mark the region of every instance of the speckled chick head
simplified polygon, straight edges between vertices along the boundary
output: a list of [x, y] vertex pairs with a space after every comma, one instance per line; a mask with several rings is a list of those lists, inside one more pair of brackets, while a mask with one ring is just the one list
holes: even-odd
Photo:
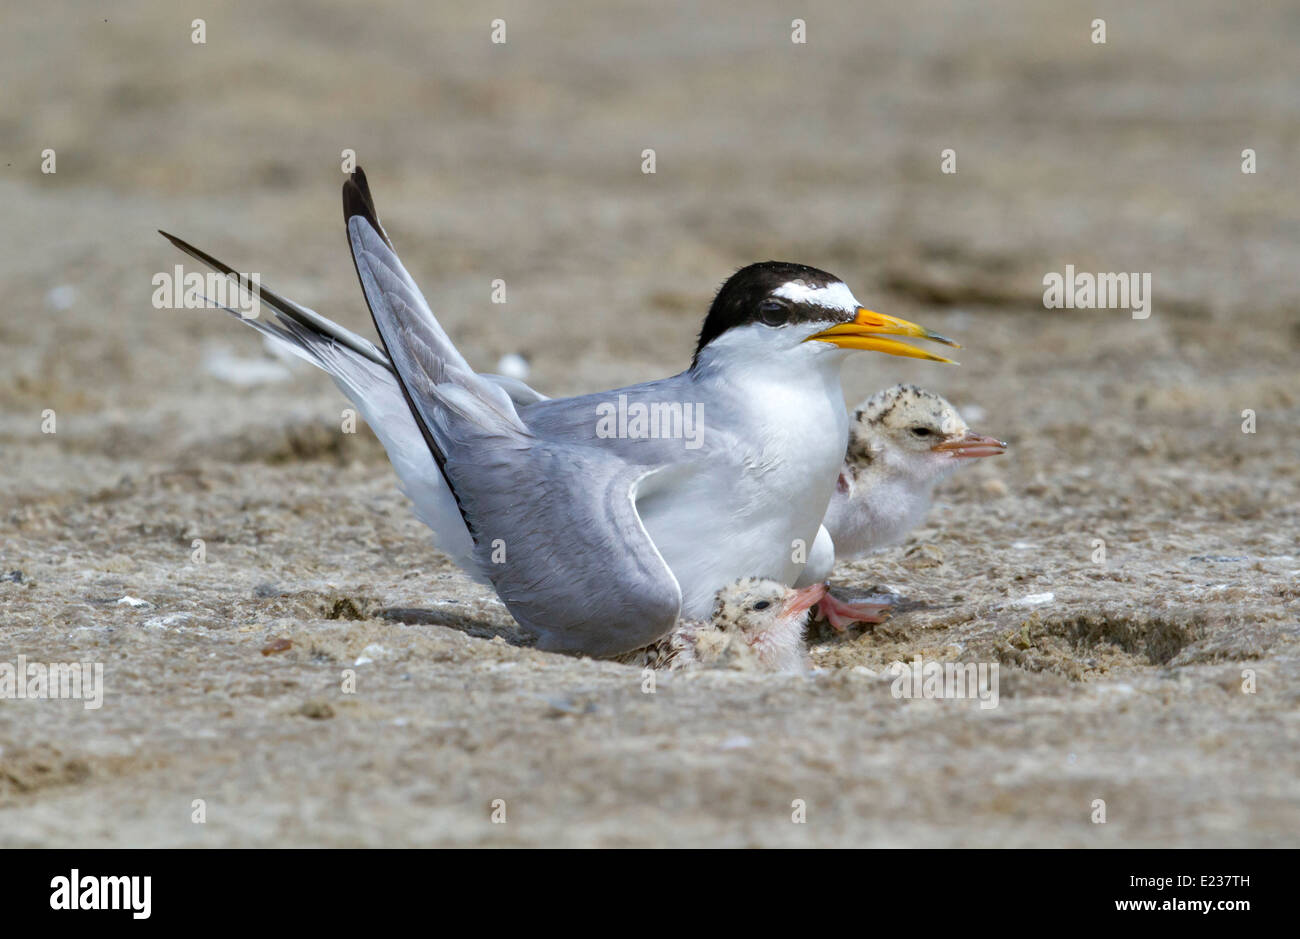
[[968, 426], [953, 406], [940, 395], [913, 385], [899, 384], [876, 393], [859, 405], [851, 425], [848, 458], [850, 463], [869, 464], [887, 455], [929, 454], [938, 443], [960, 439], [969, 432]]
[[721, 589], [716, 598], [711, 621], [722, 632], [737, 632], [747, 635], [773, 626], [781, 616], [791, 591], [785, 585], [769, 579], [749, 577], [737, 581]]
[[731, 658], [737, 659], [738, 645], [746, 652], [733, 664], [742, 668], [746, 659], [752, 658], [760, 669], [784, 671], [801, 671], [806, 667], [803, 637], [808, 608], [813, 603], [818, 587], [797, 591], [773, 580], [752, 577], [742, 579], [719, 590], [711, 622], [720, 634], [731, 640]]

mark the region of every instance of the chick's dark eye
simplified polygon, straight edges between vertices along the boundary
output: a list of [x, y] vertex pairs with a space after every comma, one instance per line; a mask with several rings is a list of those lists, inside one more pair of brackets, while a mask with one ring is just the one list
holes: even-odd
[[931, 435], [932, 431], [928, 428], [920, 426], [911, 427], [911, 433], [916, 436], [924, 438]]
[[765, 324], [771, 326], [778, 326], [785, 323], [787, 314], [786, 308], [780, 301], [769, 299], [761, 302], [759, 306], [759, 318]]
[[753, 607], [754, 610], [762, 610], [767, 608], [771, 605], [769, 601], [764, 600], [756, 603]]

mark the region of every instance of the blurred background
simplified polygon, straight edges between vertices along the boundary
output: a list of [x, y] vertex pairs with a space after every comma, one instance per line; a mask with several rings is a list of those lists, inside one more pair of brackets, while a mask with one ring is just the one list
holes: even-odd
[[[1293, 351], [1296, 334], [1263, 327], [1295, 323], [1296, 152], [1300, 104], [1291, 51], [1300, 19], [1297, 5], [1042, 3], [789, 4], [501, 5], [490, 17], [476, 4], [386, 4], [374, 9], [345, 3], [211, 3], [184, 13], [162, 3], [16, 5], [5, 13], [3, 132], [7, 197], [5, 342], [27, 378], [99, 375], [107, 353], [118, 367], [145, 367], [162, 382], [191, 373], [183, 358], [156, 354], [159, 344], [231, 335], [222, 319], [143, 307], [150, 276], [180, 259], [153, 231], [169, 229], [353, 326], [366, 325], [339, 223], [340, 151], [354, 149], [405, 259], [472, 358], [527, 350], [543, 386], [561, 393], [652, 377], [685, 361], [710, 294], [731, 270], [757, 258], [792, 258], [833, 270], [881, 307], [965, 312], [982, 305], [1016, 318], [1016, 346], [1087, 333], [1071, 354], [1134, 357], [1174, 344], [1202, 383], [1213, 362], [1178, 332], [1191, 320], [1241, 352]], [[1136, 325], [1114, 315], [1042, 311], [1042, 276], [1069, 263], [1078, 270], [1152, 272], [1157, 315]], [[1051, 381], [1060, 354], [1008, 375], [986, 315], [976, 330], [953, 327], [972, 350], [963, 366], [1019, 383]], [[157, 403], [153, 382], [94, 392], [100, 405]], [[73, 312], [37, 316], [47, 290], [66, 283], [79, 291]], [[490, 305], [492, 278], [507, 280], [509, 304]], [[192, 43], [191, 15], [205, 14], [206, 44]], [[794, 12], [807, 23], [807, 44], [790, 42]], [[40, 174], [40, 152], [57, 151], [57, 175]], [[1257, 151], [1259, 173], [1241, 173], [1242, 149]], [[642, 149], [656, 150], [657, 174], [641, 174]], [[1092, 43], [1092, 19], [1106, 19], [1107, 43]], [[506, 20], [506, 44], [489, 41], [494, 18]], [[956, 151], [956, 174], [939, 172], [944, 148]], [[98, 324], [84, 351], [78, 339], [84, 324]], [[916, 367], [886, 360], [876, 370]]]
[[[166, 813], [198, 787], [254, 809], [221, 843], [651, 843], [1246, 843], [1275, 843], [1297, 828], [1294, 706], [1300, 397], [1300, 186], [1300, 5], [1215, 2], [624, 3], [153, 2], [5, 4], [0, 42], [0, 289], [0, 565], [22, 575], [0, 584], [0, 635], [33, 656], [112, 655], [119, 704], [90, 725], [78, 711], [0, 709], [0, 817], [12, 843], [59, 843], [102, 804], [116, 807], [93, 837], [104, 843], [206, 843]], [[863, 302], [961, 340], [959, 370], [881, 356], [845, 368], [847, 403], [898, 380], [916, 381], [949, 396], [977, 430], [1011, 440], [1012, 455], [961, 475], [918, 538], [942, 551], [921, 564], [904, 549], [836, 575], [859, 586], [888, 580], [950, 604], [817, 653], [837, 681], [915, 653], [996, 657], [1023, 683], [1014, 730], [936, 714], [932, 723], [846, 693], [803, 689], [774, 710], [761, 685], [683, 692], [679, 708], [629, 716], [575, 741], [565, 700], [625, 682], [614, 667], [457, 643], [511, 629], [498, 607], [431, 552], [372, 436], [337, 433], [344, 401], [320, 373], [272, 358], [252, 333], [215, 311], [154, 309], [152, 276], [186, 260], [154, 232], [163, 227], [364, 335], [374, 335], [345, 245], [339, 197], [345, 149], [365, 168], [386, 230], [460, 349], [484, 371], [511, 353], [528, 359], [532, 384], [549, 394], [587, 393], [684, 369], [713, 290], [738, 266], [774, 257], [836, 272]], [[374, 775], [351, 777], [304, 717], [272, 733], [284, 755], [268, 757], [267, 721], [327, 689], [312, 663], [349, 662], [367, 642], [408, 649], [405, 674], [430, 669], [418, 699], [392, 674], [385, 706], [331, 724]], [[1151, 273], [1152, 311], [1043, 309], [1043, 276], [1076, 271]], [[528, 827], [485, 833], [441, 806], [483, 803], [488, 780], [548, 796]], [[478, 655], [518, 657], [520, 684], [490, 686], [514, 704], [489, 731], [464, 675]], [[824, 794], [818, 832], [763, 829], [753, 806], [788, 806], [790, 788]], [[428, 606], [436, 596], [457, 597], [469, 612], [416, 629], [379, 623], [381, 606]], [[1102, 784], [1121, 787], [1130, 810], [1105, 832], [1073, 817]], [[1245, 704], [1222, 689], [1248, 659], [1280, 679]], [[1013, 598], [1045, 591], [1058, 599], [1016, 647], [997, 644], [1027, 619]], [[726, 696], [747, 746], [720, 755], [708, 719]], [[418, 748], [439, 768], [404, 764], [413, 740], [374, 729], [432, 717]], [[267, 636], [302, 633], [284, 667], [256, 653]], [[1098, 686], [1138, 688], [1143, 703], [1121, 717]], [[948, 743], [946, 765], [908, 748], [913, 733]], [[347, 794], [404, 785], [384, 812]], [[785, 776], [737, 779], [760, 750]], [[111, 601], [125, 594], [150, 599], [155, 626]], [[186, 565], [194, 537], [206, 537], [212, 562], [198, 573]], [[296, 796], [282, 788], [293, 765], [317, 769]], [[1087, 567], [1096, 537], [1110, 545], [1104, 574]], [[670, 810], [653, 797], [666, 788], [694, 793]], [[903, 810], [924, 824], [907, 832], [890, 819]], [[1078, 617], [1121, 610], [1094, 630]], [[1243, 410], [1256, 412], [1258, 433], [1242, 433]], [[490, 302], [499, 277], [509, 302]]]

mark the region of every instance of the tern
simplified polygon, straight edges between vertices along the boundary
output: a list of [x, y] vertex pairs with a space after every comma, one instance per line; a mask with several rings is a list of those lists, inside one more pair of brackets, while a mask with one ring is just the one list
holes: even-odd
[[[551, 400], [516, 380], [476, 373], [453, 344], [401, 260], [379, 220], [365, 175], [358, 167], [343, 185], [344, 215], [351, 256], [383, 348], [259, 284], [260, 304], [274, 315], [250, 317], [224, 309], [329, 374], [379, 438], [418, 517], [434, 531], [436, 545], [480, 582], [490, 583], [512, 616], [547, 650], [609, 657], [640, 648], [669, 633], [680, 618], [707, 619], [719, 589], [750, 575], [793, 585], [805, 567], [807, 546], [818, 534], [844, 458], [849, 426], [840, 383], [841, 365], [855, 349], [950, 363], [895, 336], [957, 344], [916, 324], [865, 309], [840, 278], [806, 265], [769, 261], [743, 267], [721, 286], [704, 321], [690, 367], [673, 377], [595, 394]], [[164, 231], [175, 247], [237, 281], [235, 269]], [[687, 409], [703, 426], [684, 433]], [[630, 418], [611, 421], [614, 410]]]

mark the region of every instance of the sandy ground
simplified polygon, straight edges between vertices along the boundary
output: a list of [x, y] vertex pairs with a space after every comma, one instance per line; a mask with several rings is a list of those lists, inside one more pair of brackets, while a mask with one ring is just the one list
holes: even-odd
[[[200, 13], [162, 2], [8, 8], [0, 51], [3, 226], [0, 241], [0, 661], [102, 662], [107, 692], [99, 711], [75, 701], [0, 700], [0, 845], [505, 845], [1238, 846], [1300, 843], [1300, 473], [1299, 420], [1300, 85], [1294, 59], [1300, 12], [1225, 3], [905, 3], [863, 13], [860, 4], [534, 6], [508, 0], [488, 15], [469, 4], [206, 3]], [[371, 433], [341, 434], [343, 399], [320, 372], [278, 364], [249, 332], [216, 312], [153, 309], [151, 277], [182, 260], [153, 230], [166, 227], [350, 327], [372, 334], [341, 233], [340, 150], [356, 149], [391, 235], [461, 349], [485, 369], [509, 352], [529, 356], [535, 385], [557, 395], [607, 388], [680, 370], [713, 289], [736, 266], [773, 256], [834, 270], [869, 304], [961, 339], [961, 369], [863, 355], [845, 370], [847, 401], [901, 379], [938, 389], [1013, 451], [955, 477], [908, 544], [834, 572], [848, 592], [890, 583], [908, 598], [885, 625], [816, 639], [808, 678], [710, 671], [672, 675], [646, 695], [636, 669], [530, 650], [499, 603], [432, 549]], [[1000, 703], [895, 699], [886, 666], [914, 657], [1000, 664]], [[1151, 318], [1117, 310], [1044, 310], [1042, 276], [1065, 268], [1152, 273]], [[260, 384], [231, 383], [230, 365], [267, 372]], [[508, 21], [506, 45], [487, 41], [493, 16]], [[791, 17], [807, 19], [808, 44], [790, 43]], [[207, 17], [207, 44], [190, 42], [192, 16]], [[1107, 18], [1107, 44], [1089, 41], [1092, 18]], [[508, 304], [489, 303], [493, 278], [507, 281]], [[1256, 150], [1258, 173], [1241, 173], [1242, 149]], [[44, 148], [57, 151], [57, 173], [39, 172]], [[940, 150], [951, 147], [958, 173], [940, 173]], [[640, 172], [645, 147], [656, 149], [657, 174]]]

